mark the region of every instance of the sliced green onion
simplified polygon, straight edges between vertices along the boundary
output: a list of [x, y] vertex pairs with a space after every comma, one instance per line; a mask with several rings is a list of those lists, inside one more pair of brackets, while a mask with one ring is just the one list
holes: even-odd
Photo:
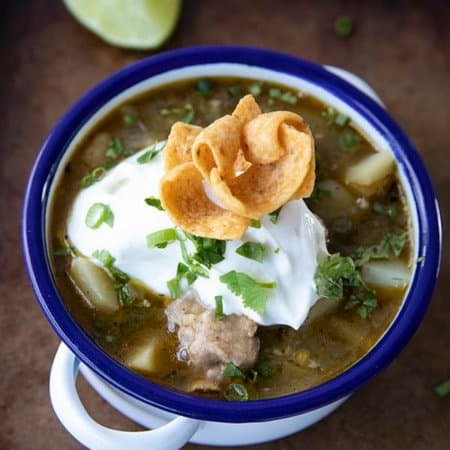
[[167, 286], [169, 290], [170, 296], [175, 299], [181, 295], [181, 291], [180, 280], [177, 278], [173, 278], [167, 282]]
[[346, 152], [351, 152], [355, 151], [360, 147], [361, 141], [360, 137], [352, 130], [349, 129], [344, 131], [340, 134], [338, 138], [338, 142], [340, 149]]
[[114, 221], [114, 215], [112, 211], [108, 205], [101, 203], [94, 203], [89, 209], [86, 216], [85, 220], [85, 224], [89, 227], [93, 229], [98, 229], [104, 222], [112, 228]]
[[215, 296], [215, 304], [216, 306], [215, 311], [215, 315], [218, 320], [223, 320], [225, 317], [223, 310], [223, 300], [222, 296], [218, 295], [220, 296]]
[[269, 96], [273, 98], [277, 98], [277, 99], [281, 97], [281, 90], [278, 88], [270, 88], [269, 91]]
[[177, 234], [175, 228], [167, 228], [151, 233], [147, 235], [147, 244], [148, 248], [163, 248], [173, 241], [177, 240]]
[[255, 82], [250, 85], [248, 89], [248, 92], [255, 97], [259, 96], [260, 95], [262, 91], [262, 87], [263, 83], [261, 82]]
[[261, 228], [261, 224], [260, 220], [251, 219], [250, 223], [250, 227], [257, 228], [257, 229]]
[[350, 118], [346, 115], [342, 113], [338, 113], [334, 121], [337, 125], [342, 127], [346, 125], [348, 123], [349, 119]]
[[224, 396], [226, 400], [231, 401], [245, 401], [249, 400], [249, 395], [247, 390], [244, 385], [236, 383], [231, 383], [233, 384], [228, 385], [226, 389], [224, 391]]
[[137, 119], [136, 118], [133, 114], [129, 113], [124, 113], [122, 117], [123, 118], [123, 122], [128, 126], [132, 126], [136, 124], [137, 123]]
[[296, 104], [298, 101], [298, 97], [290, 92], [283, 92], [285, 93], [281, 94], [280, 99], [282, 101], [289, 104]]

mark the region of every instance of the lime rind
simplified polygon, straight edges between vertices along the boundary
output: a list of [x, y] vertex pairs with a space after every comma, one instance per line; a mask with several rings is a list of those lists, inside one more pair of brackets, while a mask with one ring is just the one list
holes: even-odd
[[173, 32], [181, 9], [181, 0], [64, 0], [66, 7], [79, 22], [105, 41], [113, 45], [120, 47], [138, 49], [150, 49], [159, 47]]

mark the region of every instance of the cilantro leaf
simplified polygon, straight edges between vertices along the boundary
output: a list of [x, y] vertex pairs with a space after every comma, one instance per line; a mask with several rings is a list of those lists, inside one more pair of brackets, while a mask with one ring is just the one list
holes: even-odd
[[246, 258], [255, 260], [262, 263], [264, 257], [265, 247], [263, 244], [249, 241], [245, 243], [236, 249], [236, 253]]
[[335, 301], [342, 301], [346, 296], [347, 300], [344, 309], [356, 309], [361, 318], [366, 318], [370, 313], [378, 304], [375, 292], [366, 285], [352, 258], [341, 256], [338, 252], [330, 256], [318, 266], [314, 278], [317, 294], [322, 297]]
[[389, 259], [391, 253], [398, 257], [402, 252], [406, 244], [408, 236], [407, 232], [400, 229], [397, 229], [387, 235], [377, 244], [366, 247], [360, 247], [355, 250], [353, 254], [353, 257], [357, 266], [361, 266], [374, 259]]
[[144, 200], [147, 205], [152, 206], [161, 211], [164, 211], [164, 209], [162, 206], [160, 199], [159, 199], [155, 197], [147, 197], [149, 198], [145, 198]]
[[194, 244], [196, 251], [192, 258], [207, 267], [208, 269], [212, 267], [212, 265], [221, 262], [224, 258], [226, 247], [226, 241], [217, 239], [207, 238], [198, 237], [186, 232], [184, 232], [187, 238]]
[[281, 207], [276, 210], [270, 213], [269, 214], [270, 221], [274, 224], [276, 224], [279, 215], [282, 207]]
[[261, 284], [246, 274], [241, 272], [237, 272], [233, 270], [220, 276], [219, 280], [223, 283], [226, 284], [229, 290], [236, 295], [242, 297], [244, 306], [258, 313], [264, 313], [268, 299], [268, 294], [267, 290], [270, 286], [264, 287]]

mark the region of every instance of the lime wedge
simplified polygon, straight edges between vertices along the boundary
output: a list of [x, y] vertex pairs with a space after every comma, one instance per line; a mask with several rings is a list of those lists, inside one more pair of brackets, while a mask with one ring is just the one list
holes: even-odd
[[181, 0], [63, 0], [66, 6], [79, 22], [110, 44], [121, 47], [140, 49], [147, 49], [159, 47], [171, 34], [176, 24], [181, 7]]

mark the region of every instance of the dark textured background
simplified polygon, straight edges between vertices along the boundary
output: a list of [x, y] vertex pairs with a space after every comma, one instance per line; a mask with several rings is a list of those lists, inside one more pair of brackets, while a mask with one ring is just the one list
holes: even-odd
[[[19, 240], [20, 210], [27, 176], [41, 144], [57, 120], [76, 99], [104, 77], [148, 54], [121, 50], [108, 46], [84, 29], [70, 17], [59, 1], [4, 1], [0, 1], [0, 106], [0, 193], [1, 197], [0, 240], [1, 267], [0, 274], [0, 449], [77, 449], [81, 448], [61, 426], [51, 410], [47, 387], [50, 364], [59, 341], [36, 304], [24, 272]], [[441, 201], [445, 234], [449, 232], [447, 216], [450, 196], [450, 17], [449, 2], [379, 1], [375, 2], [275, 1], [186, 1], [177, 30], [164, 49], [203, 44], [243, 44], [279, 50], [320, 63], [332, 64], [346, 68], [365, 78], [378, 92], [393, 116], [407, 132], [425, 160]], [[446, 242], [440, 281], [430, 309], [418, 332], [404, 351], [388, 369], [356, 394], [336, 413], [314, 427], [292, 437], [258, 447], [266, 450], [307, 448], [311, 450], [329, 448], [368, 449], [450, 449], [450, 397], [438, 400], [432, 390], [436, 382], [450, 375], [450, 302], [448, 298], [450, 265], [446, 258], [449, 248]], [[125, 429], [137, 429], [130, 422], [118, 415], [81, 382], [80, 388], [88, 408], [100, 422]], [[331, 29], [335, 17], [348, 13], [357, 23], [356, 33], [348, 40], [338, 39]]]

